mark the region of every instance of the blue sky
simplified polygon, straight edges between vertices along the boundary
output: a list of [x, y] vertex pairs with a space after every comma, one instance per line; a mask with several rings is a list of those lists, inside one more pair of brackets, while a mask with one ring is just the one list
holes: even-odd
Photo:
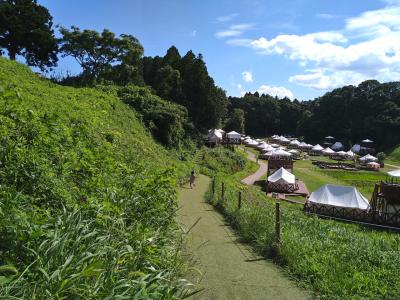
[[[171, 45], [175, 45], [183, 56], [189, 49], [202, 54], [209, 70], [217, 85], [226, 90], [228, 95], [238, 96], [247, 91], [258, 91], [276, 95], [307, 100], [322, 95], [328, 90], [348, 84], [357, 84], [366, 79], [377, 79], [381, 81], [400, 81], [400, 0], [364, 0], [360, 1], [338, 0], [286, 0], [282, 1], [238, 0], [205, 0], [201, 1], [189, 0], [84, 0], [39, 0], [38, 2], [48, 8], [53, 16], [54, 23], [67, 27], [75, 25], [83, 29], [92, 29], [100, 31], [106, 28], [118, 34], [127, 33], [136, 36], [142, 44], [148, 56], [163, 55]], [[75, 73], [81, 71], [71, 58], [60, 59], [57, 72], [64, 74], [68, 72]]]

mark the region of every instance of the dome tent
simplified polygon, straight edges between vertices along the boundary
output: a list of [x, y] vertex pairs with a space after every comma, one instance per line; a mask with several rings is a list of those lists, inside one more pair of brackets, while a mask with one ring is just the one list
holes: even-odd
[[311, 194], [308, 201], [317, 204], [334, 206], [346, 208], [354, 208], [364, 210], [366, 210], [370, 208], [369, 202], [355, 187], [326, 184]]

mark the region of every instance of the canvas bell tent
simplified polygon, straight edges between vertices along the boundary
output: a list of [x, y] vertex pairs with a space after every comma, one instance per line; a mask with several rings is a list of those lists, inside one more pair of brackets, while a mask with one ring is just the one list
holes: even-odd
[[296, 189], [297, 191], [297, 183], [296, 185], [295, 175], [294, 175], [282, 167], [267, 178], [267, 191], [270, 192], [276, 192], [293, 193]]

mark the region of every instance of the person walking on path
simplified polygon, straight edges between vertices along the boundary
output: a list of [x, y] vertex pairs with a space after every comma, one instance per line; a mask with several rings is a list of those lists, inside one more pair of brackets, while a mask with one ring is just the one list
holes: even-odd
[[195, 187], [195, 180], [196, 178], [194, 174], [194, 171], [191, 171], [191, 174], [189, 180], [191, 190], [193, 187], [194, 185]]

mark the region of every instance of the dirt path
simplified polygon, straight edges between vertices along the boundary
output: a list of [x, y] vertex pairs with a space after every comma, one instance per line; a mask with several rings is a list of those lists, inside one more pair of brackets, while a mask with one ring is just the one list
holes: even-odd
[[196, 262], [195, 268], [200, 271], [188, 275], [191, 281], [197, 283], [196, 287], [204, 289], [190, 299], [209, 299], [213, 300], [234, 299], [243, 299], [247, 300], [260, 299], [305, 299], [310, 298], [306, 292], [296, 287], [282, 272], [277, 266], [254, 254], [249, 247], [238, 242], [237, 237], [230, 227], [225, 222], [223, 217], [210, 205], [206, 203], [203, 197], [208, 188], [210, 179], [204, 176], [199, 176], [195, 189], [182, 188], [179, 195], [180, 208], [178, 212], [178, 221], [186, 232], [190, 229], [188, 240], [190, 251], [193, 255]]
[[248, 159], [252, 161], [257, 162], [260, 166], [258, 170], [256, 172], [242, 180], [241, 182], [248, 185], [254, 185], [254, 183], [267, 173], [268, 169], [268, 164], [263, 162], [259, 160], [258, 163], [255, 154], [250, 151], [246, 150], [245, 151], [248, 155]]

